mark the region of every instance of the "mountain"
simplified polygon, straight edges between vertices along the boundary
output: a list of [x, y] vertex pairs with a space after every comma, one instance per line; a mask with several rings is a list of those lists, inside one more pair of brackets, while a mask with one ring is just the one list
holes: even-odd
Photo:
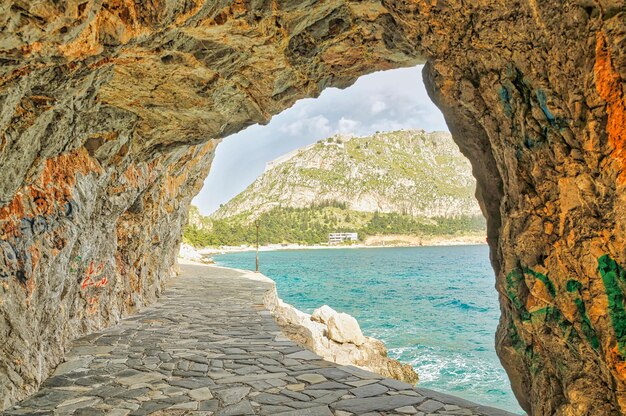
[[251, 220], [277, 207], [304, 208], [325, 203], [345, 205], [347, 209], [362, 212], [398, 213], [427, 218], [441, 217], [448, 218], [482, 215], [474, 195], [475, 183], [469, 163], [460, 152], [448, 132], [427, 133], [421, 130], [382, 132], [366, 137], [335, 136], [290, 153], [267, 164], [265, 172], [246, 189], [212, 215], [213, 219], [224, 219], [242, 215]]
[[259, 237], [261, 244], [297, 243], [302, 244], [320, 244], [328, 241], [330, 232], [357, 232], [361, 241], [377, 245], [416, 245], [432, 239], [470, 236], [484, 242], [485, 222], [474, 196], [475, 183], [469, 163], [461, 154], [448, 133], [429, 133], [411, 130], [381, 133], [366, 137], [334, 136], [281, 157], [267, 164], [266, 170], [255, 182], [209, 217], [202, 217], [197, 208], [192, 206], [189, 215], [189, 222], [184, 234], [185, 241], [197, 246], [209, 246], [251, 244], [256, 241], [255, 221], [260, 222]]

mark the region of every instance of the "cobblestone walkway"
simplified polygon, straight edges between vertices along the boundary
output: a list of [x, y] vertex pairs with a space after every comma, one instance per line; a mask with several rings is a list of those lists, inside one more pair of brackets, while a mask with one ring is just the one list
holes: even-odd
[[457, 398], [381, 377], [354, 367], [333, 364], [298, 346], [284, 337], [269, 312], [264, 309], [262, 299], [272, 283], [251, 279], [234, 270], [200, 266], [182, 266], [183, 276], [171, 281], [163, 297], [154, 305], [122, 321], [119, 325], [75, 341], [67, 359], [45, 383], [40, 391], [5, 413], [9, 415], [177, 415], [287, 415], [319, 416], [436, 414], [457, 415], [512, 415], [501, 410], [485, 407]]

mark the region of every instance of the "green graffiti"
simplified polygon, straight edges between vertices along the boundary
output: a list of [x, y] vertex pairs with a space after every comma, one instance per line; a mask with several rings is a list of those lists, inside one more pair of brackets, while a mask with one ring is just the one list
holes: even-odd
[[[600, 347], [600, 343], [596, 333], [586, 312], [586, 307], [583, 300], [580, 298], [575, 298], [574, 302], [580, 315], [581, 326], [582, 332], [585, 337], [594, 350], [596, 350]], [[576, 293], [580, 292], [583, 286], [579, 281], [571, 279], [566, 282], [566, 290], [570, 293]]]
[[512, 346], [519, 354], [524, 356], [529, 364], [529, 367], [532, 373], [535, 374], [542, 368], [541, 363], [541, 357], [535, 354], [533, 349], [532, 344], [526, 344], [519, 334], [517, 327], [514, 322], [511, 321], [509, 324], [509, 337], [511, 341]]
[[596, 350], [599, 348], [600, 344], [599, 340], [591, 324], [589, 317], [586, 312], [586, 308], [584, 302], [580, 299], [575, 299], [575, 303], [577, 307], [578, 311], [581, 316], [581, 327], [583, 334], [594, 350]]
[[[567, 339], [567, 343], [574, 346], [578, 346], [581, 342], [581, 338], [577, 330], [572, 326], [568, 336]], [[575, 351], [575, 349], [573, 349], [569, 351]]]
[[511, 342], [511, 344], [516, 350], [521, 351], [521, 350], [526, 348], [526, 345], [520, 336], [516, 326], [514, 322], [511, 321], [509, 324], [509, 335]]
[[523, 303], [519, 298], [517, 294], [517, 288], [524, 279], [523, 271], [519, 268], [514, 268], [506, 277], [507, 284], [506, 287], [506, 291], [507, 295], [517, 310], [522, 321], [527, 321], [531, 319], [530, 313], [526, 309]]
[[[506, 277], [507, 284], [506, 287], [506, 291], [507, 295], [519, 313], [521, 321], [527, 321], [531, 319], [532, 314], [537, 313], [541, 315], [547, 311], [541, 310], [536, 311], [531, 314], [526, 308], [521, 299], [519, 298], [517, 289], [524, 280], [524, 274], [527, 274], [544, 283], [550, 295], [554, 298], [556, 294], [555, 287], [547, 275], [535, 271], [528, 267], [519, 268], [519, 267], [512, 270]], [[554, 312], [550, 311], [551, 315]]]
[[[519, 298], [517, 288], [523, 281], [525, 274], [543, 282], [547, 290], [552, 297], [556, 297], [556, 289], [553, 283], [549, 278], [547, 274], [540, 273], [528, 267], [523, 267], [512, 270], [506, 277], [507, 284], [506, 289], [506, 293], [517, 310], [522, 321], [530, 321], [536, 325], [555, 324], [560, 328], [569, 345], [577, 345], [582, 341], [578, 331], [574, 327], [571, 322], [565, 319], [559, 309], [553, 306], [549, 306], [529, 312], [525, 307], [523, 302]], [[574, 301], [580, 315], [581, 329], [584, 336], [593, 349], [596, 350], [600, 347], [600, 342], [588, 316], [584, 302], [580, 299], [575, 299]], [[566, 288], [568, 292], [573, 293], [582, 289], [582, 284], [575, 280], [569, 280], [566, 284]], [[519, 338], [516, 328], [510, 328], [512, 341], [514, 346]], [[626, 271], [619, 276], [626, 282]], [[517, 343], [517, 348], [523, 347]], [[624, 304], [622, 296], [622, 305]], [[626, 312], [624, 314], [626, 318]]]
[[604, 255], [598, 259], [598, 269], [604, 284], [608, 300], [609, 314], [618, 344], [618, 350], [622, 355], [626, 355], [626, 314], [624, 292], [621, 286], [626, 284], [626, 271], [615, 261], [608, 255]]
[[582, 284], [579, 282], [575, 280], [568, 280], [566, 284], [566, 290], [571, 293], [577, 292], [581, 290], [582, 288]]
[[[582, 333], [595, 351], [600, 347], [600, 342], [588, 316], [585, 305], [582, 299], [576, 298], [574, 302], [580, 315]], [[566, 282], [566, 290], [570, 293], [576, 293], [580, 292], [583, 286], [579, 281], [571, 279]]]
[[556, 291], [554, 286], [550, 279], [548, 278], [547, 274], [545, 275], [541, 273], [537, 272], [532, 269], [528, 267], [524, 267], [524, 269], [523, 270], [525, 274], [528, 274], [539, 280], [544, 283], [550, 295], [554, 298], [556, 295]]
[[531, 321], [534, 323], [556, 323], [560, 322], [562, 317], [560, 311], [556, 307], [547, 307], [536, 310], [531, 313]]
[[572, 323], [565, 319], [564, 319], [560, 321], [558, 325], [561, 330], [563, 335], [565, 336], [572, 327]]
[[562, 332], [563, 338], [566, 340], [567, 344], [573, 347], [569, 350], [571, 354], [577, 357], [579, 356], [577, 349], [581, 341], [581, 339], [578, 332], [571, 322], [564, 318], [559, 321], [558, 326]]

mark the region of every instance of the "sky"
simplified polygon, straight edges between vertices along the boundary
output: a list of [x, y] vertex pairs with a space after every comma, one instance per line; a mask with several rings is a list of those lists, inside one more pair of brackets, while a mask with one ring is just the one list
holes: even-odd
[[218, 145], [212, 167], [202, 189], [192, 202], [203, 214], [208, 215], [242, 191], [263, 173], [266, 163], [284, 154], [339, 133], [363, 136], [377, 132], [416, 128], [428, 131], [448, 131], [443, 116], [427, 95], [421, 75], [422, 65], [417, 67], [378, 72], [359, 78], [352, 86], [342, 90], [335, 88], [325, 89], [317, 99], [300, 99], [290, 108], [277, 115], [266, 126], [254, 125], [226, 138]]

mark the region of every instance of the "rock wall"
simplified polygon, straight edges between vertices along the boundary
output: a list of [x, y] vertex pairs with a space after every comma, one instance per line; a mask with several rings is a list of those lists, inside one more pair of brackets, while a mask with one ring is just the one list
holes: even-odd
[[301, 97], [314, 96], [328, 86], [346, 87], [364, 73], [428, 61], [423, 74], [431, 95], [445, 115], [456, 142], [471, 161], [478, 183], [477, 196], [488, 222], [491, 254], [503, 311], [496, 344], [521, 405], [533, 415], [617, 414], [626, 412], [626, 251], [625, 247], [626, 117], [626, 6], [622, 0], [567, 0], [560, 2], [477, 0], [330, 0], [322, 2], [309, 0], [153, 0], [142, 2], [119, 0], [26, 1], [6, 0], [0, 3], [0, 316], [0, 401], [3, 407], [33, 391], [59, 361], [69, 339], [116, 321], [121, 316], [155, 299], [172, 265], [188, 203], [208, 170], [216, 140], [256, 122], [262, 123]]
[[[220, 1], [46, 1], [28, 2], [11, 0], [0, 3], [0, 281], [0, 403], [3, 408], [32, 392], [62, 359], [64, 349], [70, 339], [110, 324], [157, 298], [173, 263], [189, 202], [207, 174], [217, 140], [255, 122], [264, 122], [298, 98], [316, 95], [328, 85], [347, 86], [363, 72], [419, 62], [402, 51], [392, 52], [380, 41], [384, 37], [395, 43], [390, 16], [380, 4], [316, 3]], [[314, 66], [309, 59], [315, 54], [325, 54]]]
[[533, 415], [610, 415], [626, 413], [626, 272], [624, 189], [624, 156], [622, 148], [626, 139], [625, 96], [626, 58], [626, 5], [622, 2], [564, 2], [562, 6], [519, 3], [518, 9], [475, 15], [471, 29], [476, 34], [461, 40], [445, 58], [432, 60], [423, 71], [430, 95], [443, 112], [460, 149], [471, 159], [479, 185], [477, 196], [487, 214], [492, 261], [496, 274], [502, 314], [496, 337], [497, 349], [521, 406]]

